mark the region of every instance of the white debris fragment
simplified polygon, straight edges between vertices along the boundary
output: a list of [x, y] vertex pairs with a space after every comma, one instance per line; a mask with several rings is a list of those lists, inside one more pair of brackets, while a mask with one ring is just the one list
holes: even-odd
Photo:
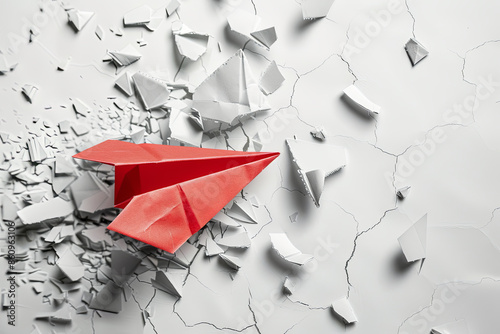
[[380, 113], [381, 107], [370, 100], [356, 87], [356, 86], [352, 85], [343, 90], [343, 96], [348, 103], [354, 108], [358, 111], [363, 113], [369, 116], [372, 116]]
[[335, 0], [303, 0], [301, 4], [302, 9], [303, 19], [315, 19], [322, 18], [327, 16], [334, 1]]
[[5, 74], [9, 72], [14, 70], [18, 64], [19, 63], [10, 63], [7, 59], [4, 54], [0, 52], [0, 74]]
[[168, 16], [171, 16], [180, 6], [180, 5], [179, 1], [175, 0], [167, 0], [167, 2], [165, 6], [166, 11]]
[[98, 40], [102, 40], [104, 36], [104, 32], [103, 28], [99, 25], [97, 25], [96, 28], [95, 32], [96, 36], [100, 39]]
[[77, 124], [72, 124], [71, 127], [74, 132], [77, 136], [82, 136], [90, 132], [90, 130], [85, 124], [81, 123], [75, 123]]
[[166, 84], [159, 79], [152, 77], [141, 72], [137, 72], [132, 76], [135, 86], [136, 92], [138, 93], [141, 100], [144, 106], [147, 110], [161, 106], [167, 102], [170, 92]]
[[27, 84], [22, 87], [22, 92], [25, 97], [29, 103], [33, 103], [34, 98], [36, 94], [38, 91], [38, 87], [35, 86], [30, 84]]
[[79, 31], [83, 29], [86, 24], [90, 21], [94, 14], [94, 12], [82, 11], [81, 11], [74, 9], [70, 9], [68, 10], [67, 11], [68, 19], [69, 23], [73, 26], [76, 31]]
[[224, 254], [219, 254], [219, 256], [223, 261], [226, 265], [228, 265], [231, 269], [235, 270], [239, 270], [242, 266], [242, 264], [239, 258], [232, 256], [231, 256]]
[[74, 255], [69, 247], [60, 255], [60, 256], [56, 263], [59, 268], [67, 277], [71, 282], [76, 281], [83, 277], [85, 269], [79, 259]]
[[53, 219], [58, 219], [63, 218], [67, 216], [73, 212], [74, 208], [73, 204], [58, 197], [56, 197], [45, 202], [34, 204], [26, 207], [18, 211], [17, 213], [23, 224], [27, 225], [41, 222]]
[[65, 59], [61, 60], [57, 68], [60, 71], [65, 71], [67, 68], [72, 58], [70, 57], [66, 58], [63, 58]]
[[188, 58], [193, 61], [198, 60], [207, 50], [208, 43], [209, 39], [209, 35], [193, 31], [186, 25], [179, 21], [177, 21], [172, 24], [172, 31], [177, 48], [180, 54]]
[[240, 224], [230, 217], [223, 212], [218, 212], [211, 220], [218, 223], [221, 223], [227, 226], [237, 227], [241, 226]]
[[77, 98], [73, 100], [72, 105], [75, 112], [83, 116], [87, 116], [88, 114], [92, 112], [92, 109], [88, 106], [82, 101], [79, 99]]
[[283, 285], [283, 290], [286, 295], [291, 295], [294, 293], [295, 289], [295, 284], [289, 277], [285, 277], [285, 279]]
[[251, 243], [251, 239], [250, 239], [248, 234], [245, 230], [245, 232], [235, 234], [227, 236], [228, 235], [226, 235], [217, 241], [217, 244], [225, 247], [236, 248], [246, 248], [250, 247]]
[[200, 84], [193, 95], [193, 108], [199, 111], [203, 118], [229, 124], [233, 124], [242, 118], [250, 116], [257, 112], [267, 110], [270, 108], [265, 97], [254, 78], [243, 51], [240, 50], [217, 69], [204, 81]]
[[167, 272], [161, 271], [157, 271], [155, 279], [151, 279], [152, 286], [157, 289], [164, 291], [174, 296], [182, 297], [182, 286], [185, 275], [184, 274]]
[[153, 11], [150, 6], [144, 5], [139, 7], [132, 10], [125, 14], [123, 20], [124, 26], [139, 26], [144, 25], [150, 21], [153, 13]]
[[351, 324], [358, 321], [358, 320], [350, 303], [346, 297], [333, 301], [332, 306], [333, 310], [339, 315], [346, 324]]
[[412, 262], [426, 257], [426, 249], [427, 227], [427, 214], [421, 218], [406, 231], [398, 238], [399, 243], [407, 261]]
[[272, 247], [278, 254], [282, 258], [291, 263], [301, 266], [312, 260], [314, 258], [312, 255], [304, 254], [294, 246], [288, 238], [285, 233], [270, 233], [269, 235], [271, 239]]
[[193, 122], [192, 117], [183, 111], [176, 109], [172, 109], [171, 112], [169, 126], [171, 133], [170, 137], [180, 142], [193, 146], [200, 147], [203, 135], [203, 130]]
[[326, 130], [325, 132], [324, 128], [320, 127], [321, 128], [314, 128], [316, 129], [310, 132], [313, 137], [319, 140], [325, 140], [326, 138]]
[[259, 45], [269, 48], [277, 39], [275, 28], [263, 25], [261, 17], [239, 9], [235, 9], [227, 18], [228, 24], [231, 30], [242, 35], [243, 36]]
[[119, 51], [108, 51], [107, 54], [116, 65], [117, 66], [127, 66], [139, 60], [142, 56], [131, 44], [128, 44], [128, 45]]
[[131, 76], [129, 72], [125, 72], [117, 78], [115, 82], [115, 85], [123, 91], [127, 96], [131, 96], [134, 94], [132, 77]]
[[323, 190], [325, 178], [335, 173], [347, 165], [347, 157], [345, 149], [342, 147], [322, 144], [293, 139], [287, 139], [286, 142], [299, 176], [307, 192], [312, 199], [316, 206], [319, 206], [319, 201]]
[[404, 186], [406, 187], [399, 188], [396, 193], [396, 194], [399, 199], [403, 199], [407, 197], [410, 191], [411, 187], [412, 186]]
[[411, 39], [406, 43], [405, 48], [405, 49], [410, 60], [412, 64], [413, 67], [427, 56], [429, 52], [417, 41], [413, 38], [409, 38]]
[[263, 74], [260, 80], [259, 85], [262, 91], [267, 95], [274, 93], [277, 89], [281, 86], [285, 79], [281, 73], [275, 61], [272, 61], [266, 69]]
[[73, 199], [77, 208], [81, 212], [92, 213], [101, 210], [114, 207], [114, 186], [109, 186], [102, 181], [94, 174], [89, 172], [85, 172], [75, 181], [70, 186]]
[[207, 237], [205, 243], [205, 255], [209, 257], [223, 253], [224, 251], [211, 237]]
[[257, 218], [252, 205], [248, 201], [241, 199], [235, 199], [230, 209], [227, 210], [226, 214], [230, 217], [242, 222], [247, 223], [253, 224], [257, 224]]

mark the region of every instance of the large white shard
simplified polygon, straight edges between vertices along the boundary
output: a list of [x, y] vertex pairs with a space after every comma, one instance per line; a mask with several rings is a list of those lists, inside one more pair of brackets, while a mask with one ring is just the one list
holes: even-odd
[[109, 51], [107, 52], [112, 61], [118, 66], [127, 66], [139, 60], [142, 56], [132, 45], [128, 44], [128, 45], [119, 51]]
[[407, 261], [412, 262], [426, 257], [426, 248], [427, 226], [427, 214], [421, 218], [406, 231], [398, 238], [399, 243]]
[[161, 271], [157, 271], [155, 279], [151, 279], [152, 287], [156, 288], [166, 292], [174, 296], [182, 297], [182, 287], [184, 276], [177, 273], [173, 273]]
[[269, 235], [271, 239], [272, 247], [278, 254], [282, 258], [291, 263], [301, 266], [312, 260], [314, 258], [312, 255], [304, 254], [294, 246], [288, 238], [285, 233], [270, 233]]
[[186, 25], [179, 21], [177, 21], [172, 24], [172, 31], [177, 48], [180, 54], [188, 58], [193, 61], [195, 61], [206, 52], [208, 44], [209, 39], [209, 35], [193, 31]]
[[153, 12], [153, 11], [150, 6], [144, 5], [142, 6], [134, 9], [130, 11], [125, 14], [123, 20], [124, 26], [139, 26], [144, 25], [149, 22], [150, 22]]
[[0, 74], [6, 74], [6, 73], [14, 70], [18, 64], [16, 63], [10, 63], [7, 59], [4, 54], [1, 53], [1, 50], [0, 52]]
[[313, 19], [322, 18], [327, 16], [332, 5], [335, 0], [303, 0], [301, 4], [302, 9], [303, 19]]
[[237, 227], [241, 226], [240, 224], [223, 212], [219, 212], [210, 220], [212, 221], [223, 224], [227, 226]]
[[91, 301], [89, 308], [99, 310], [115, 313], [119, 313], [122, 308], [122, 297], [123, 293], [121, 288], [112, 281], [109, 281], [97, 294]]
[[207, 237], [206, 239], [205, 246], [205, 255], [209, 257], [223, 253], [224, 251], [211, 237]]
[[68, 19], [69, 23], [73, 26], [76, 31], [79, 31], [83, 29], [86, 24], [90, 21], [94, 14], [94, 12], [82, 11], [81, 11], [74, 9], [70, 9], [68, 10], [67, 11]]
[[267, 27], [262, 25], [262, 18], [258, 16], [236, 8], [227, 18], [229, 28], [233, 31], [242, 35], [260, 45], [269, 48], [277, 39], [276, 31], [274, 27]]
[[306, 191], [312, 199], [316, 206], [319, 206], [319, 202], [324, 186], [325, 178], [329, 176], [343, 168], [347, 165], [347, 157], [345, 149], [342, 147], [322, 144], [294, 139], [287, 139], [286, 142], [299, 176], [303, 184]]
[[407, 197], [410, 191], [411, 187], [412, 186], [406, 186], [398, 189], [397, 190], [396, 194], [399, 199], [403, 199]]
[[380, 113], [381, 107], [370, 100], [355, 86], [351, 85], [343, 90], [343, 96], [348, 103], [354, 108], [358, 111], [368, 115], [368, 116], [372, 116]]
[[76, 281], [83, 277], [85, 269], [83, 265], [77, 257], [73, 253], [69, 247], [64, 250], [64, 251], [56, 263], [60, 270], [68, 277], [70, 281]]
[[17, 213], [23, 224], [27, 225], [41, 222], [53, 219], [59, 219], [67, 216], [73, 212], [74, 208], [73, 203], [64, 200], [59, 197], [56, 197], [45, 202], [34, 204], [26, 207], [18, 211]]
[[159, 107], [166, 103], [168, 99], [170, 92], [166, 84], [160, 80], [152, 77], [141, 72], [137, 72], [132, 76], [135, 86], [136, 91], [138, 94], [146, 110]]
[[431, 334], [470, 334], [467, 324], [468, 323], [464, 320], [462, 319], [457, 321], [435, 326], [431, 329]]
[[251, 71], [247, 60], [242, 50], [240, 50], [210, 75], [207, 79], [200, 84], [193, 95], [193, 108], [199, 111], [203, 118], [217, 121], [228, 124], [235, 124], [239, 119], [253, 115], [257, 112], [270, 109], [266, 97], [261, 91]]
[[426, 57], [429, 53], [419, 42], [412, 38], [410, 38], [410, 40], [406, 43], [405, 48], [405, 49], [410, 60], [412, 64], [412, 66], [414, 66]]
[[266, 69], [263, 74], [260, 80], [259, 85], [263, 92], [267, 95], [274, 93], [277, 89], [281, 86], [285, 79], [281, 73], [275, 61], [272, 61]]
[[346, 297], [333, 301], [332, 306], [333, 310], [339, 315], [346, 324], [350, 324], [358, 321], [358, 320], [350, 303]]

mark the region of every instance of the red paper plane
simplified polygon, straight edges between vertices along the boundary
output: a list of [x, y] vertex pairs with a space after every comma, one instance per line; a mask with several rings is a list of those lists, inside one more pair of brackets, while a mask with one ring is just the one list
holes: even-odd
[[201, 228], [212, 218], [273, 160], [277, 157], [280, 153], [243, 152], [201, 148], [150, 144], [136, 144], [113, 140], [109, 140], [78, 153], [72, 157], [104, 163], [115, 166], [115, 207], [125, 208], [107, 228], [172, 253], [175, 252], [187, 239]]

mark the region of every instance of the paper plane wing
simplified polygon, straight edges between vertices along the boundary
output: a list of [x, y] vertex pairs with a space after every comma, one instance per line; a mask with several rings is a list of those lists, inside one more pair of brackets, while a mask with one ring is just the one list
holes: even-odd
[[74, 157], [109, 164], [115, 166], [115, 207], [125, 208], [117, 218], [110, 224], [108, 228], [172, 253], [211, 219], [275, 158], [280, 154], [278, 153], [242, 152], [189, 147], [148, 144], [138, 144], [109, 140], [75, 155]]

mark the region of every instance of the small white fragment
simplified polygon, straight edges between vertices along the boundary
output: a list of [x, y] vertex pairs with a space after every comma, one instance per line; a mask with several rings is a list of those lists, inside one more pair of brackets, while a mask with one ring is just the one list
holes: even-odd
[[246, 248], [250, 247], [251, 243], [251, 239], [250, 239], [248, 234], [246, 231], [244, 232], [228, 236], [225, 236], [216, 242], [219, 244], [219, 245], [232, 248]]
[[331, 7], [333, 4], [334, 0], [303, 0], [301, 4], [302, 9], [303, 19], [315, 19], [322, 18], [327, 16]]
[[412, 38], [410, 38], [410, 40], [406, 43], [405, 48], [405, 49], [410, 60], [412, 64], [412, 66], [414, 66], [426, 57], [427, 57], [428, 53], [429, 53], [419, 42]]
[[427, 214], [421, 218], [399, 237], [398, 241], [405, 256], [408, 262], [412, 262], [426, 257], [426, 247], [427, 225]]
[[22, 87], [22, 92], [25, 97], [29, 103], [33, 103], [34, 98], [38, 90], [39, 89], [35, 86], [30, 84], [27, 84]]
[[346, 297], [333, 301], [332, 306], [333, 310], [341, 317], [346, 324], [351, 324], [358, 321], [358, 320], [350, 303]]
[[412, 186], [406, 186], [398, 189], [396, 194], [399, 199], [403, 199], [407, 197], [410, 191], [411, 187]]
[[94, 14], [94, 12], [82, 11], [81, 11], [74, 9], [69, 9], [68, 11], [67, 9], [68, 20], [69, 22], [74, 28], [77, 32], [83, 29], [86, 24], [90, 21]]
[[262, 91], [267, 95], [274, 93], [277, 89], [281, 86], [285, 79], [281, 73], [275, 61], [272, 61], [266, 69], [263, 74], [260, 80], [259, 85]]
[[238, 270], [240, 269], [242, 265], [240, 259], [236, 257], [227, 255], [225, 254], [219, 254], [219, 256], [228, 266], [234, 270]]
[[271, 239], [272, 247], [278, 254], [282, 258], [291, 263], [301, 266], [310, 261], [314, 258], [312, 255], [304, 254], [294, 246], [288, 238], [285, 233], [270, 233], [269, 235]]
[[167, 3], [165, 8], [167, 13], [167, 16], [171, 16], [180, 6], [180, 5], [179, 1], [175, 0], [167, 0]]
[[348, 103], [359, 111], [365, 113], [369, 116], [372, 116], [380, 113], [381, 107], [370, 100], [356, 87], [356, 86], [352, 85], [343, 90], [343, 95]]

